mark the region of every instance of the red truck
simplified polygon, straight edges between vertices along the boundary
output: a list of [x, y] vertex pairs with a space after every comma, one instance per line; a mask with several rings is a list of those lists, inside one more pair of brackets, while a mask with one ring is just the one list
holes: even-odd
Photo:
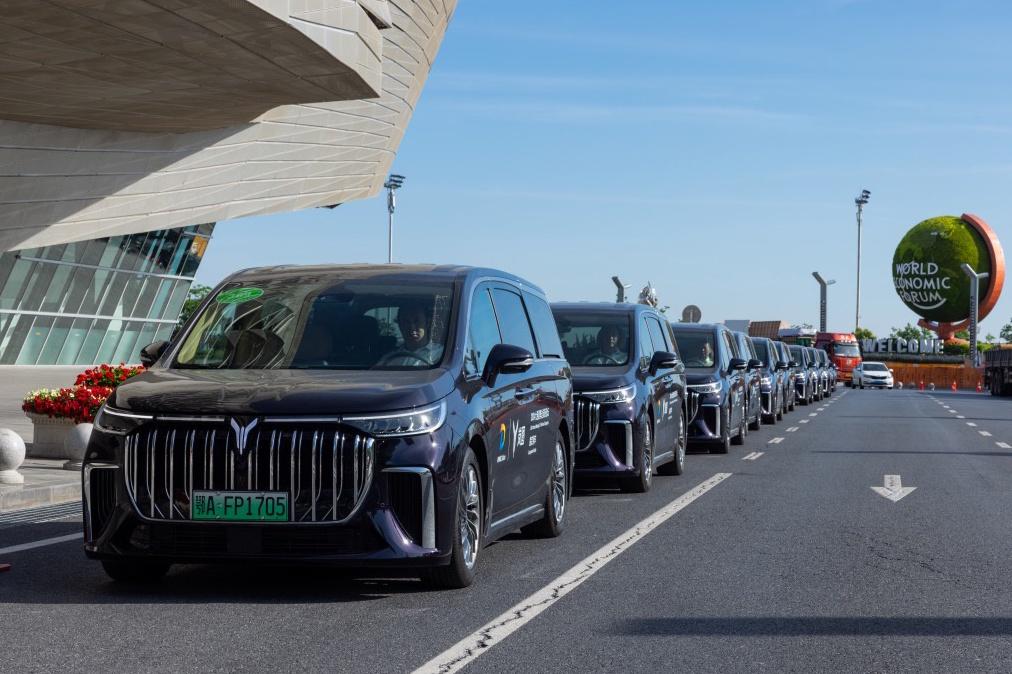
[[837, 380], [851, 386], [853, 368], [862, 362], [859, 346], [855, 335], [851, 333], [825, 332], [818, 332], [816, 336], [814, 346], [827, 352], [837, 367]]

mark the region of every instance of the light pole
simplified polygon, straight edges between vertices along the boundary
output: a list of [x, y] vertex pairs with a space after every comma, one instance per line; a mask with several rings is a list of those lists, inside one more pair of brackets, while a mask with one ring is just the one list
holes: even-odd
[[817, 271], [812, 273], [813, 277], [816, 279], [820, 286], [820, 332], [826, 332], [827, 328], [827, 287], [835, 283], [835, 279], [826, 281]]
[[618, 303], [623, 303], [626, 301], [625, 292], [632, 284], [623, 284], [618, 276], [613, 276], [612, 279], [615, 285], [617, 290], [616, 301]]
[[388, 190], [387, 198], [388, 214], [388, 263], [392, 263], [393, 239], [393, 216], [396, 205], [395, 190], [399, 189], [403, 184], [405, 177], [398, 174], [391, 174], [388, 179], [384, 184], [384, 188]]
[[974, 368], [979, 366], [978, 360], [979, 356], [977, 346], [977, 336], [979, 304], [979, 281], [989, 276], [988, 272], [977, 273], [968, 263], [962, 263], [961, 268], [971, 281], [970, 306], [970, 318], [969, 331], [970, 351], [971, 361]]
[[860, 325], [861, 268], [861, 237], [863, 206], [868, 203], [870, 196], [870, 192], [864, 189], [859, 196], [855, 198], [855, 203], [857, 207], [857, 268], [856, 291], [855, 330], [855, 335]]

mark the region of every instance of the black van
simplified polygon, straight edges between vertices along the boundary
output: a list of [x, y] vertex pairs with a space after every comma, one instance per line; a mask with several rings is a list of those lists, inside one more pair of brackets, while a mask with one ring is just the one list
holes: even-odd
[[736, 356], [734, 334], [724, 326], [711, 324], [672, 323], [671, 326], [684, 364], [689, 391], [698, 396], [698, 411], [690, 420], [688, 436], [690, 440], [712, 443], [711, 453], [728, 453], [731, 444], [742, 444], [747, 433], [745, 394], [746, 383], [744, 374], [749, 362]]
[[748, 429], [757, 430], [761, 429], [763, 411], [761, 401], [762, 362], [749, 336], [745, 332], [734, 331], [735, 345], [737, 349], [737, 356], [747, 362], [747, 367], [744, 373], [746, 388], [745, 402], [747, 425]]
[[803, 405], [808, 405], [815, 401], [818, 391], [818, 380], [814, 370], [814, 366], [806, 346], [791, 344], [789, 349], [793, 363], [792, 367], [795, 377], [795, 390], [798, 401]]
[[654, 466], [662, 474], [681, 474], [684, 469], [687, 419], [691, 410], [687, 402], [684, 367], [680, 360], [667, 322], [659, 312], [646, 305], [619, 303], [553, 303], [552, 307], [566, 357], [573, 368], [577, 478], [617, 478], [625, 491], [644, 492], [650, 489]]
[[471, 584], [482, 546], [521, 527], [538, 536], [557, 536], [563, 528], [573, 469], [572, 378], [548, 303], [539, 288], [502, 271], [451, 266], [353, 265], [263, 268], [238, 272], [215, 289], [172, 343], [155, 343], [142, 352], [150, 370], [119, 387], [98, 413], [84, 468], [85, 549], [114, 579], [147, 580], [162, 576], [172, 563], [235, 560], [301, 561], [360, 566], [420, 567], [421, 575], [437, 586], [459, 587]]

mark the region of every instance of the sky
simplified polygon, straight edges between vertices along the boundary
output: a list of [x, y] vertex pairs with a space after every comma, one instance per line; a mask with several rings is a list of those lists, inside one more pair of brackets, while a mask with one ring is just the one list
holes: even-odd
[[[862, 266], [862, 324], [881, 336], [918, 318], [901, 303], [892, 287], [890, 268], [894, 248], [907, 230], [927, 217], [972, 212], [988, 221], [1006, 246], [1012, 245], [1012, 39], [1012, 3], [880, 0], [717, 1], [702, 3], [664, 0], [519, 3], [461, 0], [392, 168], [406, 177], [395, 217], [394, 260], [491, 266], [515, 273], [543, 288], [552, 300], [612, 301], [616, 273], [636, 291], [650, 281], [676, 318], [687, 303], [701, 306], [703, 322], [744, 318], [818, 324], [818, 289], [813, 270], [837, 282], [829, 288], [829, 329], [854, 329], [856, 258], [855, 196], [864, 188], [873, 193], [864, 215]], [[383, 196], [342, 206], [220, 222], [196, 280], [210, 285], [241, 267], [275, 264], [386, 262], [386, 205]], [[980, 330], [996, 334], [1012, 317], [1012, 289], [1007, 291]]]

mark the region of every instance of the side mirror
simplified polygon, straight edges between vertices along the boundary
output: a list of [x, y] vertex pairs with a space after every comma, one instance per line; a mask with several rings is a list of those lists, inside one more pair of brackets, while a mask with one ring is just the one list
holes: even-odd
[[142, 365], [146, 368], [152, 367], [164, 353], [170, 344], [168, 341], [157, 341], [146, 346], [140, 351], [140, 360]]
[[750, 359], [747, 363], [747, 368], [750, 370], [760, 369], [763, 365], [762, 361], [755, 359]]
[[505, 344], [496, 344], [489, 352], [482, 377], [491, 386], [497, 374], [502, 373], [518, 373], [527, 371], [534, 363], [534, 355], [529, 351], [521, 347]]
[[778, 361], [775, 366], [777, 370], [785, 370], [789, 369], [790, 365], [790, 363], [786, 361]]
[[665, 351], [656, 351], [651, 358], [649, 369], [651, 373], [655, 373], [659, 370], [673, 368], [679, 363], [678, 357], [673, 353]]
[[728, 371], [745, 371], [748, 367], [748, 363], [746, 360], [739, 358], [731, 358], [729, 364]]

